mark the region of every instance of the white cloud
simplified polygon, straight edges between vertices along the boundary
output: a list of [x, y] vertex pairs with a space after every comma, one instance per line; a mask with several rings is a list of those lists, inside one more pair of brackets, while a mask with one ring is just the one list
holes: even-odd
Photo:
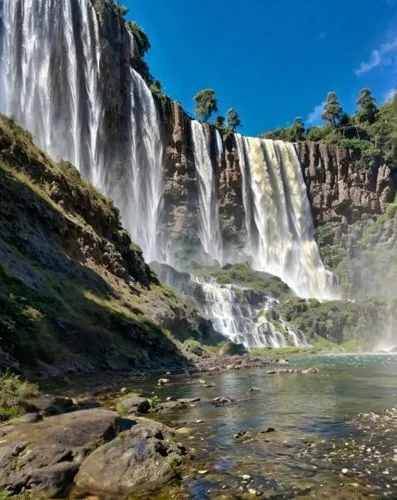
[[325, 101], [320, 104], [315, 106], [314, 108], [309, 114], [306, 120], [307, 124], [312, 125], [320, 121], [321, 120], [321, 116], [323, 112], [326, 103]]
[[392, 88], [384, 94], [383, 98], [383, 102], [387, 102], [391, 101], [393, 97], [396, 92], [396, 89], [394, 88]]
[[384, 44], [378, 48], [373, 50], [372, 51], [368, 60], [361, 62], [360, 66], [356, 69], [354, 71], [357, 76], [360, 76], [381, 66], [392, 64], [395, 57], [397, 53], [397, 38], [395, 38], [390, 41]]

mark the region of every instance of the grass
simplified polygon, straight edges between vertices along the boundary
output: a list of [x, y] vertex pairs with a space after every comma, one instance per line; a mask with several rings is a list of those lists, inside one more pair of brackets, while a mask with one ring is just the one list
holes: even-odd
[[0, 421], [5, 421], [15, 417], [20, 416], [25, 412], [23, 407], [20, 403], [28, 399], [39, 396], [39, 389], [37, 385], [23, 380], [18, 376], [9, 372], [4, 373], [0, 374]]
[[199, 275], [213, 276], [220, 285], [232, 284], [251, 289], [257, 292], [272, 296], [277, 298], [283, 295], [290, 294], [291, 290], [280, 278], [264, 273], [252, 270], [247, 264], [237, 264], [232, 266], [228, 265], [221, 269], [215, 268], [202, 268], [194, 271], [194, 274]]
[[254, 348], [250, 349], [250, 354], [267, 358], [276, 358], [281, 356], [302, 355], [302, 356], [306, 355], [324, 353], [343, 353], [358, 352], [366, 347], [363, 345], [360, 349], [360, 345], [358, 341], [354, 339], [344, 343], [340, 344], [335, 343], [321, 337], [316, 337], [311, 347], [305, 348], [296, 347], [274, 348]]

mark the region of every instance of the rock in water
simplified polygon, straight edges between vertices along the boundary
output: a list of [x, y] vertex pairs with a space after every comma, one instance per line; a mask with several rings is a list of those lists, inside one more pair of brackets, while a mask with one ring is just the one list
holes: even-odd
[[82, 495], [110, 495], [115, 498], [136, 494], [148, 493], [160, 488], [177, 475], [186, 453], [183, 447], [177, 445], [172, 439], [173, 434], [170, 428], [145, 419], [140, 419], [138, 424], [129, 431], [122, 433], [113, 441], [99, 448], [86, 459], [82, 465], [75, 481], [78, 493]]

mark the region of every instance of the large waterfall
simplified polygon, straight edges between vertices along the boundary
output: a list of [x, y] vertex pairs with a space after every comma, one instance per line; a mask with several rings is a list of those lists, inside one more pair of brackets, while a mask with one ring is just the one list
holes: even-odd
[[[146, 259], [175, 264], [171, 257], [173, 240], [169, 236], [170, 229], [163, 220], [168, 207], [164, 194], [165, 152], [167, 145], [161, 126], [159, 112], [151, 92], [140, 75], [133, 68], [134, 38], [120, 22], [120, 17], [113, 12], [110, 22], [116, 26], [117, 38], [114, 48], [103, 33], [105, 28], [90, 0], [0, 0], [0, 111], [13, 117], [31, 132], [37, 144], [57, 160], [68, 160], [75, 164], [82, 174], [113, 200], [120, 211], [123, 222], [135, 241], [141, 245]], [[241, 175], [241, 205], [239, 209], [244, 226], [237, 229], [244, 237], [234, 245], [225, 245], [217, 180], [225, 167], [226, 147], [218, 131], [196, 121], [190, 123], [197, 199], [189, 219], [197, 232], [197, 247], [216, 264], [247, 262], [255, 269], [279, 276], [300, 296], [328, 299], [338, 296], [333, 275], [324, 269], [314, 237], [311, 210], [301, 169], [293, 144], [245, 137], [235, 134], [232, 138]], [[232, 288], [215, 289], [212, 283], [204, 283], [208, 302], [204, 308], [214, 320], [219, 329], [230, 337], [249, 345], [283, 345], [284, 341], [268, 321], [252, 321], [252, 311], [246, 314], [248, 305], [240, 305]], [[187, 267], [182, 260], [176, 264], [182, 270]], [[292, 338], [294, 331], [287, 331]]]
[[[0, 112], [13, 116], [32, 133], [37, 144], [57, 160], [69, 160], [102, 191], [112, 197], [121, 212], [124, 224], [143, 248], [146, 258], [153, 260], [162, 258], [162, 243], [158, 241], [162, 194], [163, 145], [161, 141], [156, 107], [151, 93], [139, 74], [130, 67], [126, 73], [124, 85], [130, 91], [124, 98], [124, 105], [130, 110], [123, 125], [123, 137], [112, 137], [112, 131], [106, 130], [105, 108], [115, 96], [108, 95], [109, 91], [103, 84], [101, 70], [101, 47], [97, 16], [90, 0], [3, 0], [1, 4], [1, 77]], [[128, 34], [126, 40], [133, 52], [133, 37]]]

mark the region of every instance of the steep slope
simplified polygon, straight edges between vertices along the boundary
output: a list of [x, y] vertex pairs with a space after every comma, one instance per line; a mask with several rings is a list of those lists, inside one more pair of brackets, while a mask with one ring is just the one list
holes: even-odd
[[184, 363], [169, 331], [181, 339], [192, 337], [200, 340], [211, 334], [211, 324], [200, 317], [195, 307], [171, 290], [161, 285], [156, 276], [144, 262], [141, 250], [131, 242], [129, 235], [121, 226], [118, 212], [110, 201], [85, 182], [71, 164], [63, 162], [56, 165], [43, 153], [35, 147], [29, 134], [16, 125], [14, 121], [0, 116], [0, 365], [14, 363], [10, 356], [25, 369], [54, 374], [65, 371], [120, 370], [157, 367]]

